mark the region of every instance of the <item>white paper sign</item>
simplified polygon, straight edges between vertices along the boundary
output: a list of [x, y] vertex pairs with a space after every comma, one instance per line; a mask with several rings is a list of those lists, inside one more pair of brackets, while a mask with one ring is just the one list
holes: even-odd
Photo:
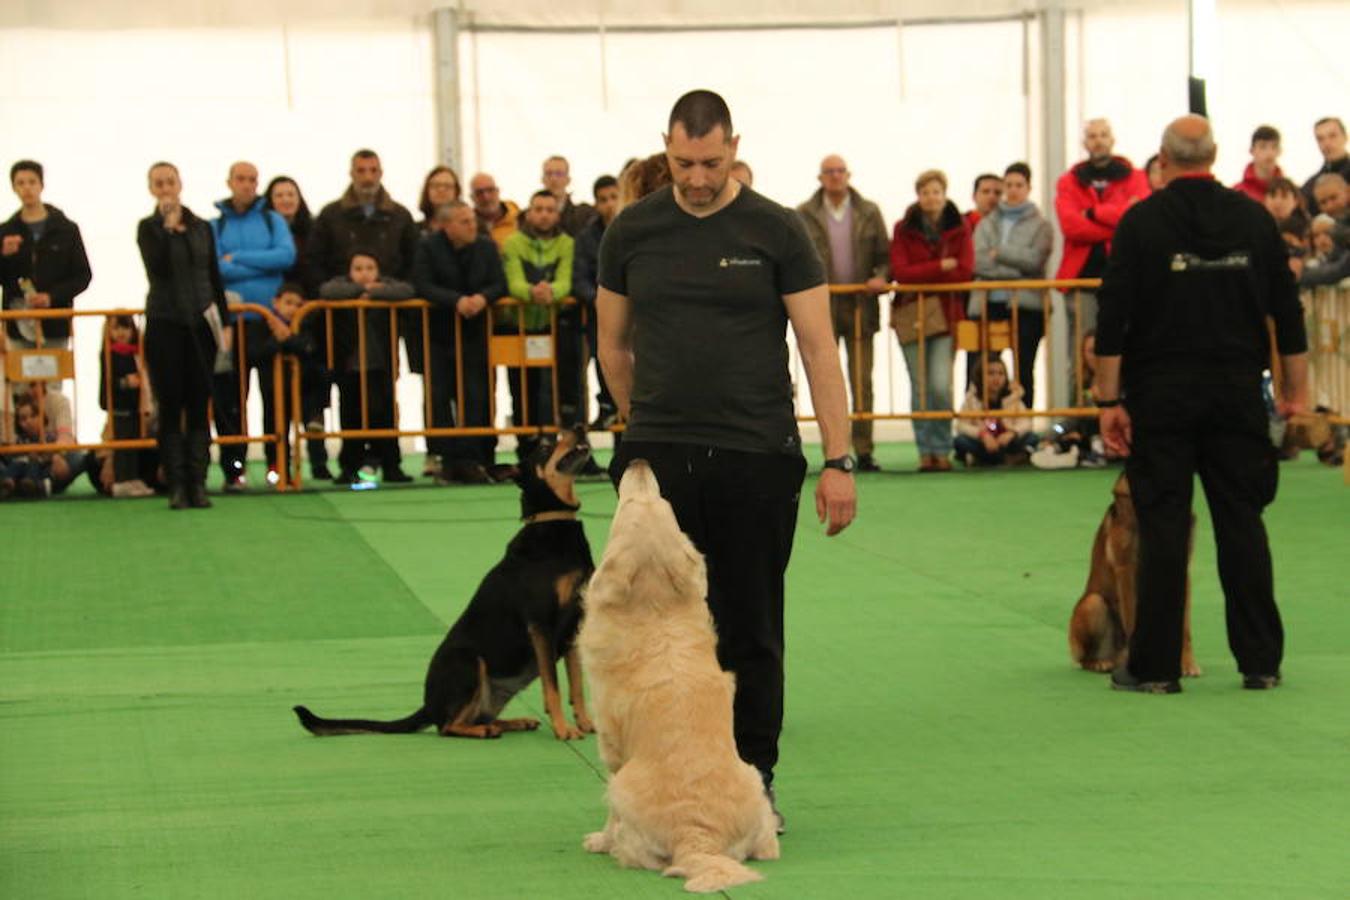
[[553, 344], [552, 337], [548, 335], [541, 335], [537, 336], [527, 336], [525, 342], [525, 356], [527, 360], [550, 360], [553, 356]]
[[26, 354], [21, 359], [21, 370], [24, 380], [53, 380], [59, 378], [59, 371], [58, 360], [55, 354]]

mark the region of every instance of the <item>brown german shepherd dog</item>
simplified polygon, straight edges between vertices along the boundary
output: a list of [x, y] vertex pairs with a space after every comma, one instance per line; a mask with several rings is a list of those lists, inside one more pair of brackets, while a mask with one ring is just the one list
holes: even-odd
[[[1068, 634], [1070, 653], [1074, 663], [1089, 671], [1109, 672], [1127, 662], [1129, 640], [1135, 625], [1136, 601], [1136, 576], [1138, 561], [1138, 525], [1126, 474], [1121, 473], [1113, 488], [1113, 500], [1097, 531], [1092, 550], [1090, 571], [1085, 589], [1071, 616]], [[1188, 580], [1186, 593], [1183, 646], [1181, 662], [1182, 675], [1199, 676], [1201, 671], [1193, 656], [1190, 625], [1191, 604]], [[1194, 519], [1192, 515], [1191, 538], [1193, 544]]]

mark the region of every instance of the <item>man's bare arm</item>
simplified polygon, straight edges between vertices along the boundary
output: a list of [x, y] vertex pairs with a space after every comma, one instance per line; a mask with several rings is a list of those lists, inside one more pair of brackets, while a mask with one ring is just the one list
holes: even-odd
[[839, 359], [839, 354], [830, 319], [828, 287], [822, 285], [800, 292], [787, 295], [783, 298], [803, 362], [817, 420], [821, 431], [824, 455], [827, 459], [845, 455], [849, 449], [849, 432], [846, 389]]
[[[821, 435], [825, 459], [846, 455], [849, 448], [847, 397], [837, 346], [829, 316], [829, 289], [823, 284], [808, 290], [787, 295], [783, 299], [801, 354]], [[815, 501], [819, 521], [828, 522], [826, 536], [838, 534], [851, 523], [856, 514], [856, 489], [852, 475], [829, 467], [822, 470], [817, 486]]]
[[606, 382], [620, 415], [627, 421], [630, 414], [634, 369], [630, 310], [628, 298], [599, 285], [596, 296], [598, 358]]

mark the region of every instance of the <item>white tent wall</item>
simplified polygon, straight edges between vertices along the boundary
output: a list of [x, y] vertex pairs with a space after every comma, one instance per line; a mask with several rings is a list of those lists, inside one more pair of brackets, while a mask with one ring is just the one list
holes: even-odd
[[[351, 151], [368, 146], [380, 152], [390, 193], [412, 207], [435, 148], [435, 109], [431, 39], [426, 25], [409, 20], [348, 27], [94, 31], [14, 28], [0, 33], [0, 161], [35, 158], [46, 167], [46, 201], [62, 208], [80, 225], [94, 275], [90, 289], [76, 301], [84, 309], [144, 306], [146, 279], [135, 241], [136, 222], [154, 209], [145, 178], [149, 163], [162, 159], [175, 163], [183, 176], [185, 204], [203, 217], [215, 218], [214, 202], [228, 196], [225, 181], [230, 163], [241, 158], [257, 162], [263, 184], [277, 173], [296, 177], [313, 212], [346, 189]], [[99, 322], [84, 318], [76, 325], [77, 421], [81, 440], [97, 440], [104, 418], [98, 407]], [[257, 390], [251, 395], [253, 432], [262, 420]], [[420, 411], [419, 397], [403, 403]]]
[[[694, 84], [719, 88], [729, 98], [759, 190], [788, 205], [810, 194], [819, 157], [831, 151], [845, 154], [857, 184], [893, 222], [912, 198], [913, 175], [933, 165], [948, 171], [953, 199], [965, 208], [973, 175], [1025, 157], [1035, 169], [1037, 194], [1050, 190], [1056, 173], [1042, 171], [1038, 30], [1016, 17], [1038, 5], [1020, 2], [658, 3], [503, 2], [464, 4], [459, 45], [464, 177], [482, 167], [496, 174], [505, 194], [523, 202], [537, 185], [542, 157], [559, 152], [573, 160], [574, 190], [584, 197], [594, 176], [657, 148], [670, 101]], [[145, 284], [133, 237], [136, 220], [151, 209], [143, 176], [149, 161], [165, 157], [181, 165], [188, 205], [208, 215], [232, 159], [254, 159], [264, 179], [282, 172], [296, 176], [315, 211], [344, 188], [350, 151], [367, 144], [380, 151], [392, 195], [412, 207], [424, 172], [438, 160], [431, 10], [445, 4], [407, 0], [342, 0], [281, 3], [144, 0], [132, 7], [81, 0], [4, 5], [0, 12], [0, 160], [35, 157], [48, 167], [47, 200], [66, 209], [83, 227], [96, 277], [81, 308], [140, 304]], [[1251, 128], [1267, 121], [1285, 133], [1284, 170], [1300, 181], [1320, 163], [1310, 126], [1346, 94], [1343, 39], [1350, 31], [1350, 8], [1321, 0], [1220, 2], [1219, 63], [1208, 96], [1221, 147], [1219, 177], [1229, 184], [1241, 175]], [[1078, 123], [1103, 114], [1115, 124], [1118, 150], [1142, 164], [1166, 120], [1186, 107], [1186, 4], [1089, 1], [1066, 5], [1067, 160], [1078, 159]], [[903, 363], [878, 374], [878, 408], [907, 408]], [[92, 390], [84, 390], [77, 406], [81, 438], [96, 437], [102, 421]], [[420, 389], [406, 377], [399, 393], [405, 423], [421, 422]], [[84, 328], [76, 351], [83, 371], [96, 359], [97, 329]], [[858, 22], [853, 27], [732, 29], [730, 24]], [[899, 16], [944, 21], [894, 27]], [[1006, 18], [955, 24], [954, 18]]]

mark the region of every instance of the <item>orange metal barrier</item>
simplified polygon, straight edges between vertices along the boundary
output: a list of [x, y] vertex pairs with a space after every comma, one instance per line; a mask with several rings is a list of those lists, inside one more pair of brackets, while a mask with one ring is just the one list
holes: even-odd
[[[370, 428], [367, 373], [364, 366], [366, 355], [366, 316], [357, 315], [357, 356], [361, 395], [361, 428], [304, 432], [300, 418], [300, 394], [299, 361], [289, 356], [294, 431], [279, 424], [279, 471], [283, 451], [289, 460], [286, 485], [298, 488], [302, 483], [299, 447], [300, 440], [336, 438], [464, 437], [494, 435], [540, 435], [548, 426], [531, 422], [529, 392], [525, 386], [525, 371], [532, 368], [548, 368], [552, 382], [552, 422], [560, 419], [557, 344], [559, 310], [577, 305], [570, 296], [549, 304], [549, 331], [536, 333], [526, 331], [524, 316], [517, 316], [517, 333], [496, 333], [491, 318], [497, 309], [529, 305], [505, 296], [479, 314], [490, 317], [485, 328], [488, 394], [488, 425], [439, 427], [431, 425], [433, 388], [431, 366], [425, 366], [423, 392], [424, 424], [420, 429], [400, 428], [397, 401], [393, 409], [393, 428]], [[290, 325], [297, 331], [309, 315], [324, 314], [324, 353], [327, 369], [334, 370], [333, 310], [388, 309], [390, 318], [390, 360], [398, 360], [399, 309], [418, 309], [421, 315], [424, 360], [431, 357], [430, 303], [422, 299], [399, 301], [363, 300], [310, 300], [301, 307]], [[520, 415], [523, 425], [497, 427], [496, 368], [518, 368], [522, 382]], [[464, 339], [463, 317], [453, 316], [453, 341], [455, 362], [456, 410], [465, 410]], [[391, 390], [395, 397], [399, 371], [397, 366], [390, 366]]]
[[[1046, 407], [1006, 413], [1006, 417], [1063, 416], [1097, 416], [1097, 408], [1086, 403], [1081, 387], [1083, 381], [1082, 342], [1082, 290], [1094, 290], [1100, 286], [1100, 279], [1033, 280], [960, 282], [947, 284], [891, 284], [879, 292], [861, 284], [830, 285], [831, 295], [915, 295], [919, 308], [917, 317], [918, 373], [917, 394], [920, 400], [920, 409], [900, 413], [894, 409], [894, 390], [891, 412], [859, 411], [857, 399], [862, 393], [862, 372], [850, 372], [854, 401], [850, 419], [892, 420], [985, 418], [987, 411], [928, 410], [926, 406], [926, 351], [925, 312], [928, 303], [939, 302], [942, 294], [964, 294], [974, 291], [984, 292], [980, 317], [948, 324], [954, 350], [977, 351], [1011, 349], [1014, 358], [1012, 371], [1018, 371], [1022, 351], [1019, 345], [1019, 305], [1011, 301], [1009, 319], [991, 321], [988, 316], [987, 292], [991, 290], [1041, 291], [1045, 331], [1047, 382], [1045, 394], [1052, 399]], [[1072, 292], [1072, 301], [1075, 307], [1073, 345], [1075, 349], [1074, 381], [1080, 395], [1067, 405], [1057, 406], [1053, 401], [1055, 355], [1050, 325], [1052, 312], [1049, 290]], [[855, 309], [853, 340], [856, 346], [869, 338], [863, 335], [861, 307]], [[986, 384], [982, 403], [988, 408], [989, 400]], [[857, 360], [862, 354], [854, 353], [852, 357]]]
[[[388, 371], [394, 402], [392, 428], [370, 428], [368, 374], [363, 368], [368, 337], [366, 315], [357, 316], [356, 350], [359, 361], [361, 428], [306, 432], [301, 407], [301, 367], [296, 357], [278, 353], [273, 360], [273, 419], [258, 436], [248, 434], [246, 403], [248, 366], [236, 366], [240, 392], [241, 434], [215, 437], [216, 444], [274, 443], [277, 447], [278, 490], [296, 489], [302, 484], [300, 443], [307, 439], [350, 438], [453, 437], [539, 434], [547, 427], [530, 421], [529, 390], [522, 391], [522, 425], [497, 427], [496, 368], [540, 368], [548, 368], [552, 379], [553, 422], [559, 421], [558, 310], [576, 302], [569, 298], [550, 305], [549, 330], [535, 335], [525, 331], [524, 316], [517, 316], [517, 333], [499, 334], [487, 327], [488, 425], [432, 427], [432, 373], [424, 374], [424, 428], [401, 429], [395, 391], [399, 373], [397, 363]], [[831, 294], [914, 294], [922, 308], [941, 294], [996, 290], [1040, 291], [1046, 324], [1047, 404], [1006, 416], [1084, 417], [1097, 415], [1097, 408], [1081, 401], [1060, 406], [1053, 403], [1055, 354], [1049, 325], [1053, 311], [1049, 290], [1069, 292], [1077, 312], [1074, 342], [1076, 384], [1083, 383], [1081, 291], [1098, 288], [1099, 280], [978, 281], [955, 284], [891, 285], [879, 293], [859, 284], [830, 286]], [[76, 319], [119, 315], [142, 316], [142, 309], [0, 311], [0, 351], [8, 382], [72, 380], [78, 371], [71, 349], [43, 347], [40, 327], [35, 349], [10, 349], [4, 332], [7, 321], [18, 319]], [[1316, 384], [1341, 384], [1350, 374], [1350, 289], [1322, 290], [1305, 296]], [[328, 370], [334, 369], [333, 311], [338, 310], [388, 309], [390, 360], [398, 360], [399, 309], [418, 309], [422, 319], [423, 354], [429, 358], [431, 347], [430, 304], [422, 299], [402, 301], [352, 300], [313, 300], [303, 305], [289, 326], [297, 332], [309, 315], [324, 314], [322, 349]], [[1009, 320], [989, 320], [987, 299], [981, 304], [981, 315], [952, 327], [954, 350], [1012, 350], [1014, 372], [1020, 360], [1017, 303], [1011, 303]], [[988, 412], [926, 409], [923, 309], [917, 318], [919, 345], [919, 409], [896, 412], [893, 390], [890, 412], [860, 410], [862, 373], [856, 366], [849, 374], [853, 390], [852, 420], [948, 420], [986, 417]], [[81, 450], [123, 450], [154, 447], [154, 439], [146, 435], [142, 421], [140, 438], [29, 444], [12, 444], [12, 397], [7, 389], [0, 400], [3, 411], [0, 454]], [[463, 319], [457, 314], [454, 319], [456, 409], [465, 410]], [[231, 304], [232, 313], [252, 311], [278, 323], [272, 311], [255, 304]], [[236, 359], [247, 358], [246, 331], [235, 322]], [[861, 306], [854, 311], [854, 346], [864, 341]], [[582, 401], [590, 396], [585, 371], [589, 358], [583, 346]], [[110, 346], [103, 342], [103, 365], [109, 366]], [[526, 305], [505, 297], [497, 307]], [[107, 407], [111, 408], [111, 383], [105, 386]], [[1338, 424], [1350, 423], [1343, 414], [1331, 420]], [[285, 400], [289, 394], [291, 413], [287, 417]]]
[[[146, 435], [144, 416], [140, 421], [140, 437], [133, 439], [106, 439], [95, 442], [68, 441], [17, 444], [17, 435], [11, 435], [14, 418], [13, 397], [8, 385], [18, 382], [58, 382], [75, 379], [77, 370], [74, 351], [64, 345], [67, 341], [73, 345], [76, 320], [87, 318], [109, 319], [114, 316], [143, 317], [144, 309], [117, 308], [102, 310], [42, 309], [0, 311], [0, 356], [3, 360], [6, 388], [0, 396], [0, 456], [21, 453], [47, 453], [86, 450], [126, 450], [156, 447], [156, 439]], [[241, 435], [216, 435], [217, 445], [247, 443], [275, 443], [284, 431], [284, 420], [278, 415], [274, 421], [272, 431], [255, 436], [247, 434], [246, 417], [241, 417]], [[6, 324], [12, 320], [39, 320], [34, 348], [10, 348]], [[71, 320], [71, 337], [57, 347], [45, 347], [40, 322], [53, 319]], [[256, 303], [230, 304], [229, 309], [232, 313], [255, 312], [272, 321], [278, 321], [270, 310]], [[243, 358], [247, 351], [245, 330], [236, 321], [234, 331], [236, 358]], [[238, 367], [242, 410], [246, 393], [247, 367]], [[104, 337], [102, 353], [103, 366], [110, 368], [111, 343]], [[113, 386], [110, 380], [105, 386], [105, 406], [111, 416]], [[37, 399], [40, 417], [46, 418], [45, 390]], [[150, 387], [144, 379], [140, 387], [143, 408]], [[139, 367], [144, 372], [144, 347], [142, 339], [138, 353]], [[274, 360], [274, 374], [281, 374], [281, 359]], [[274, 397], [278, 402], [282, 396], [278, 377]]]

